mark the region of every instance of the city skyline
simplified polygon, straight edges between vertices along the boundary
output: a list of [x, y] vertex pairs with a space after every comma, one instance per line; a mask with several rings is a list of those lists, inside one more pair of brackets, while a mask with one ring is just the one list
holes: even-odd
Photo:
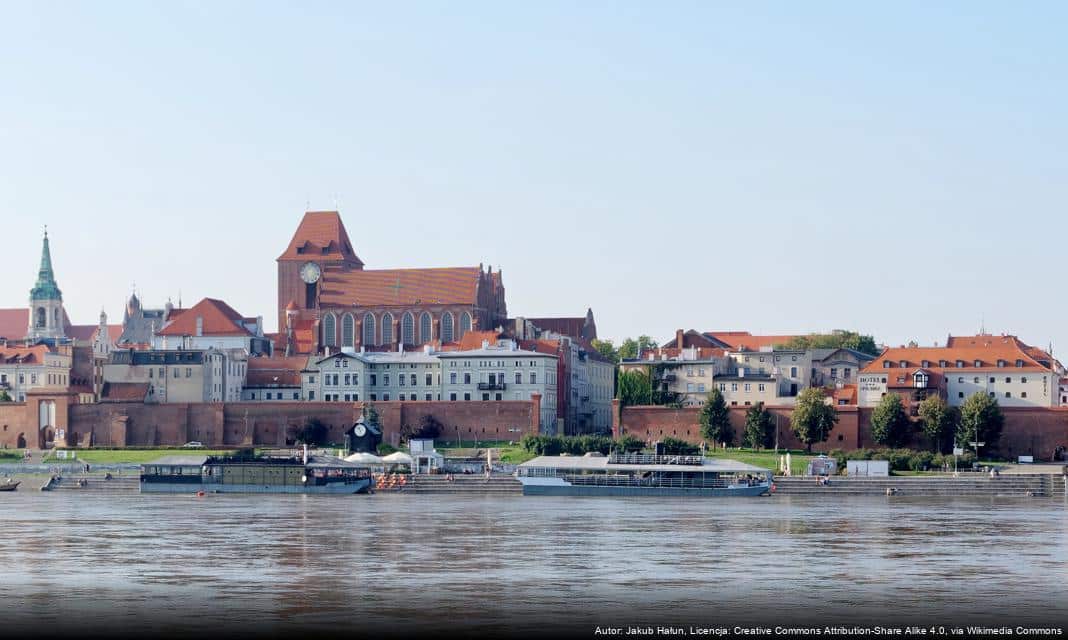
[[115, 5], [11, 8], [12, 23], [22, 26], [1, 46], [32, 55], [3, 56], [12, 100], [0, 104], [0, 208], [8, 212], [8, 264], [0, 307], [23, 306], [36, 274], [41, 229], [49, 224], [56, 276], [72, 321], [93, 324], [102, 306], [115, 322], [135, 281], [149, 306], [216, 296], [274, 329], [275, 261], [304, 209], [340, 209], [359, 255], [373, 268], [489, 265], [503, 269], [511, 316], [578, 316], [593, 307], [601, 336], [615, 340], [645, 334], [666, 342], [678, 328], [783, 333], [855, 329], [890, 345], [942, 342], [948, 334], [1012, 333], [1037, 346], [1068, 344], [1060, 318], [1068, 309], [1056, 294], [1056, 250], [1042, 241], [1068, 232], [1055, 203], [1064, 201], [1064, 89], [1053, 80], [1067, 71], [1056, 31], [1064, 6], [1036, 4], [1012, 13], [990, 6], [896, 8], [675, 5], [670, 11], [610, 6], [471, 7], [468, 12], [422, 16], [387, 7], [266, 7], [252, 16], [238, 8]]

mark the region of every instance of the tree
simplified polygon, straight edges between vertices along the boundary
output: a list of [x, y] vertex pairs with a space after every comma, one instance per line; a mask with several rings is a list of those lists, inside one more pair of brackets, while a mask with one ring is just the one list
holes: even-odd
[[900, 396], [895, 393], [887, 393], [873, 411], [871, 417], [871, 424], [873, 439], [878, 443], [893, 448], [900, 447], [908, 441], [910, 422]]
[[959, 422], [956, 432], [956, 442], [958, 447], [971, 447], [970, 443], [974, 441], [984, 442], [987, 452], [994, 449], [1002, 431], [1004, 418], [996, 399], [980, 392], [969, 396], [960, 407], [960, 415]]
[[647, 405], [652, 403], [652, 387], [648, 376], [640, 370], [631, 370], [619, 375], [618, 387], [617, 391], [621, 406]]
[[712, 443], [722, 442], [728, 444], [733, 444], [733, 430], [729, 421], [729, 412], [723, 395], [717, 387], [713, 386], [712, 390], [708, 393], [705, 403], [700, 412], [699, 417], [700, 433], [705, 440]]
[[625, 339], [618, 349], [618, 356], [621, 360], [628, 359], [632, 360], [639, 357], [639, 353], [654, 349], [659, 345], [650, 337], [646, 335], [642, 335], [636, 340], [632, 338]]
[[615, 347], [613, 341], [607, 340], [593, 339], [590, 344], [604, 357], [614, 363], [619, 363], [619, 352]]
[[754, 406], [750, 407], [747, 411], [743, 441], [745, 445], [751, 448], [767, 448], [772, 447], [774, 422], [772, 414], [764, 406], [764, 402], [759, 402]]
[[14, 402], [7, 390], [0, 390], [0, 403], [5, 403]]
[[817, 348], [829, 348], [833, 349], [842, 348], [852, 349], [875, 356], [879, 355], [880, 351], [875, 343], [874, 338], [869, 335], [862, 335], [857, 332], [838, 329], [829, 334], [811, 334], [804, 336], [797, 336], [786, 342], [775, 347], [794, 350], [805, 350]]
[[372, 403], [368, 403], [364, 408], [363, 413], [365, 424], [369, 427], [373, 427], [381, 432], [380, 416], [379, 413]]
[[301, 429], [297, 432], [297, 441], [311, 446], [321, 446], [327, 443], [329, 432], [329, 427], [317, 418], [309, 418]]
[[810, 387], [801, 391], [797, 398], [796, 404], [791, 416], [791, 428], [799, 439], [806, 444], [807, 451], [811, 451], [812, 444], [826, 441], [838, 419], [837, 412], [833, 405], [826, 404], [822, 388]]
[[947, 441], [954, 430], [957, 418], [957, 412], [955, 408], [951, 407], [938, 395], [927, 397], [919, 406], [919, 414], [922, 420], [924, 433], [931, 443], [935, 451], [939, 453], [943, 452]]
[[665, 437], [660, 442], [665, 455], [696, 455], [700, 453], [700, 448], [696, 445], [687, 442], [673, 437]]
[[440, 436], [443, 429], [443, 424], [432, 415], [426, 413], [421, 420], [419, 429], [414, 434], [415, 439], [434, 439]]

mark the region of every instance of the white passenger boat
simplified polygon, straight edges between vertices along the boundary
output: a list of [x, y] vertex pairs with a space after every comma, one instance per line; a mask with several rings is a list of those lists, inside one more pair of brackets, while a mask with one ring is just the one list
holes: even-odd
[[524, 495], [579, 496], [671, 496], [704, 497], [755, 496], [770, 494], [774, 475], [770, 470], [726, 459], [707, 459], [701, 456], [634, 454], [613, 453], [608, 456], [589, 454], [582, 456], [541, 456], [518, 465], [517, 478], [522, 483]]

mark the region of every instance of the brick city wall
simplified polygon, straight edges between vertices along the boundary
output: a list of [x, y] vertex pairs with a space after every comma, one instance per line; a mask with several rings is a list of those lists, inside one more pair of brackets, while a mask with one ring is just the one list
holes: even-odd
[[[277, 403], [142, 404], [132, 403], [68, 404], [57, 400], [57, 434], [62, 428], [65, 437], [55, 439], [58, 446], [157, 446], [180, 445], [190, 441], [199, 441], [210, 447], [249, 446], [253, 445], [284, 446], [309, 419], [318, 419], [328, 426], [330, 441], [342, 443], [344, 433], [362, 413], [363, 403], [307, 402]], [[443, 438], [455, 438], [457, 433], [466, 438], [517, 440], [528, 433], [537, 433], [540, 414], [540, 397], [530, 401], [466, 402], [374, 402], [380, 415], [384, 441], [396, 445], [400, 443], [400, 430], [405, 424], [417, 429], [425, 415], [433, 415], [444, 427]], [[40, 446], [37, 424], [37, 406], [35, 402], [0, 404], [0, 447], [14, 448], [20, 446], [19, 435], [30, 448]]]
[[[1068, 446], [1068, 408], [1003, 408], [1005, 423], [996, 453], [1010, 460], [1020, 455], [1032, 455], [1038, 460], [1051, 460], [1057, 446]], [[685, 440], [696, 444], [701, 442], [697, 408], [674, 409], [665, 407], [637, 406], [624, 408], [615, 412], [613, 434], [631, 435], [650, 442], [669, 436]], [[872, 438], [870, 419], [872, 409], [840, 405], [838, 422], [826, 442], [814, 444], [813, 451], [824, 452], [836, 449], [879, 448]], [[769, 411], [775, 416], [780, 446], [802, 450], [805, 446], [795, 437], [790, 427], [791, 407], [768, 407]], [[744, 429], [745, 412], [744, 408], [730, 408], [730, 418], [735, 434], [735, 443], [739, 443]], [[921, 449], [931, 448], [917, 424], [911, 447]]]

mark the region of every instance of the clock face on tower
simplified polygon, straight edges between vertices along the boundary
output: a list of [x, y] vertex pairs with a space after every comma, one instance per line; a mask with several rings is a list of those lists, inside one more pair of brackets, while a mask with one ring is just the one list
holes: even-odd
[[311, 262], [307, 262], [300, 268], [300, 275], [303, 281], [307, 284], [315, 284], [319, 279], [321, 274], [320, 267], [315, 263]]
[[366, 433], [366, 427], [362, 424], [358, 423], [354, 429], [354, 434], [358, 437], [363, 437]]

